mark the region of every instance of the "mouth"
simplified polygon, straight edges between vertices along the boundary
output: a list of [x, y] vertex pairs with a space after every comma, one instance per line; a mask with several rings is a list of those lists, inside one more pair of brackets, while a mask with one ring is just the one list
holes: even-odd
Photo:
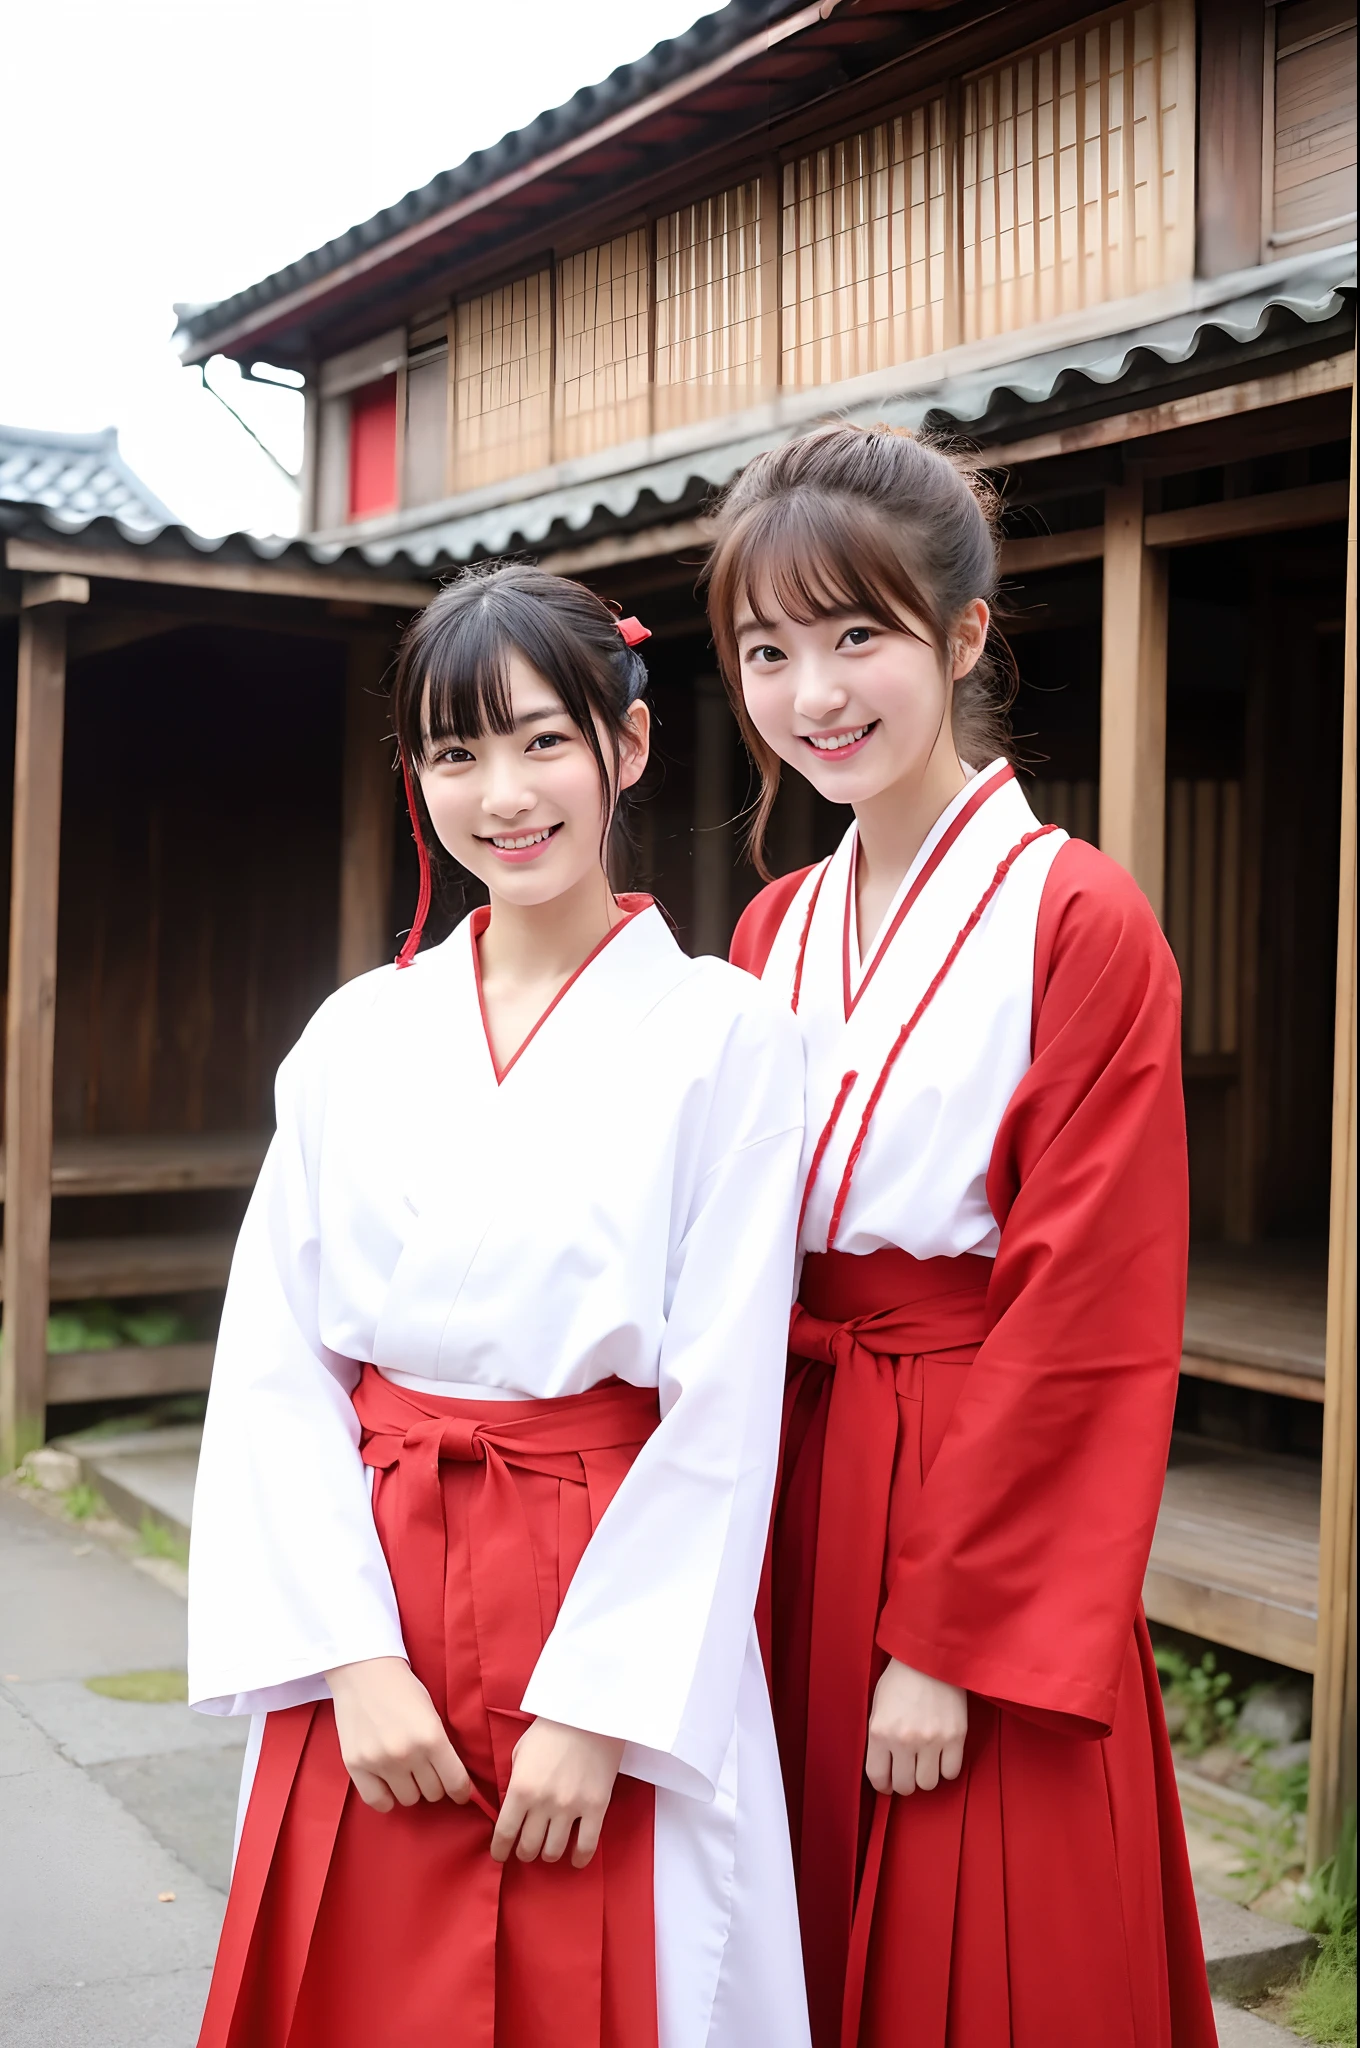
[[846, 760], [861, 749], [875, 730], [879, 721], [874, 720], [865, 724], [831, 733], [805, 734], [797, 736], [821, 759]]
[[480, 841], [502, 861], [509, 864], [524, 864], [539, 857], [562, 827], [560, 823], [531, 832], [479, 835]]

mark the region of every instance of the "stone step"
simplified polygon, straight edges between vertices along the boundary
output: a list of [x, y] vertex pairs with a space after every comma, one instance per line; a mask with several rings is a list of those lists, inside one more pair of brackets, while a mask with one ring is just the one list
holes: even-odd
[[1254, 2013], [1215, 1999], [1214, 2011], [1218, 2032], [1219, 2048], [1299, 2048], [1302, 2037], [1267, 2020]]
[[79, 1435], [60, 1439], [48, 1449], [75, 1459], [80, 1479], [102, 1495], [115, 1515], [137, 1530], [148, 1516], [186, 1545], [189, 1539], [193, 1492], [202, 1433], [200, 1424], [175, 1424], [115, 1436]]
[[1238, 2002], [1258, 1996], [1289, 1979], [1317, 1947], [1315, 1937], [1298, 1927], [1275, 1921], [1206, 1891], [1199, 1891], [1197, 1897], [1210, 1988], [1216, 1999]]

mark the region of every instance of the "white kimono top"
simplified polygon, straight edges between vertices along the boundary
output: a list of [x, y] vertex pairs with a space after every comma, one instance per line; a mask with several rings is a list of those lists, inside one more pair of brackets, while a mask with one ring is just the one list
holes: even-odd
[[522, 1703], [526, 1712], [624, 1739], [623, 1771], [657, 1785], [656, 1915], [662, 2045], [806, 2042], [797, 1929], [777, 1758], [752, 1620], [774, 1482], [793, 1263], [803, 1116], [803, 1060], [796, 1024], [751, 977], [716, 960], [686, 958], [654, 906], [615, 927], [498, 1078], [481, 1005], [472, 917], [406, 971], [384, 968], [345, 985], [320, 1008], [278, 1073], [277, 1129], [241, 1231], [225, 1300], [195, 1499], [189, 1621], [189, 1698], [204, 1711], [244, 1715], [327, 1696], [327, 1668], [405, 1651], [389, 1573], [374, 1525], [351, 1393], [363, 1362], [423, 1392], [523, 1399], [577, 1394], [611, 1377], [658, 1390], [661, 1419], [588, 1544]]

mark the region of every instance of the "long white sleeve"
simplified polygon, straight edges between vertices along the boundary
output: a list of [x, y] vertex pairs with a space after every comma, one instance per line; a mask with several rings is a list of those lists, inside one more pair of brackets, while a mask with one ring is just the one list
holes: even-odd
[[394, 1594], [373, 1518], [351, 1395], [360, 1368], [324, 1348], [317, 1325], [320, 1240], [316, 1188], [324, 1099], [327, 1012], [323, 1009], [279, 1071], [276, 1093], [277, 1128], [238, 1239], [223, 1310], [194, 1501], [189, 1596], [189, 1696], [200, 1710], [224, 1714], [258, 1713], [329, 1695], [323, 1672], [345, 1662], [405, 1654]]
[[712, 1798], [730, 1738], [765, 1546], [777, 1458], [794, 1256], [803, 1094], [801, 1046], [791, 1020], [763, 1005], [738, 1019], [708, 1108], [699, 1162], [671, 1263], [671, 1291], [659, 1368], [660, 1425], [645, 1445], [587, 1547], [524, 1698], [524, 1711], [625, 1740], [625, 1772], [700, 1798]]

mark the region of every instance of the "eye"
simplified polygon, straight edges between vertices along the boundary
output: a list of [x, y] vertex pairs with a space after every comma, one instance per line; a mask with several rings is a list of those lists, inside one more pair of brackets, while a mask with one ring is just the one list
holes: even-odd
[[549, 732], [545, 732], [535, 736], [525, 751], [545, 751], [556, 748], [566, 743], [566, 735]]
[[874, 636], [873, 629], [865, 626], [854, 626], [846, 630], [838, 645], [846, 645], [854, 647], [862, 647], [868, 645]]
[[475, 758], [469, 750], [451, 743], [447, 743], [433, 748], [429, 754], [430, 765], [461, 765]]
[[744, 658], [749, 663], [771, 666], [786, 660], [785, 653], [773, 644], [758, 644], [748, 648]]

